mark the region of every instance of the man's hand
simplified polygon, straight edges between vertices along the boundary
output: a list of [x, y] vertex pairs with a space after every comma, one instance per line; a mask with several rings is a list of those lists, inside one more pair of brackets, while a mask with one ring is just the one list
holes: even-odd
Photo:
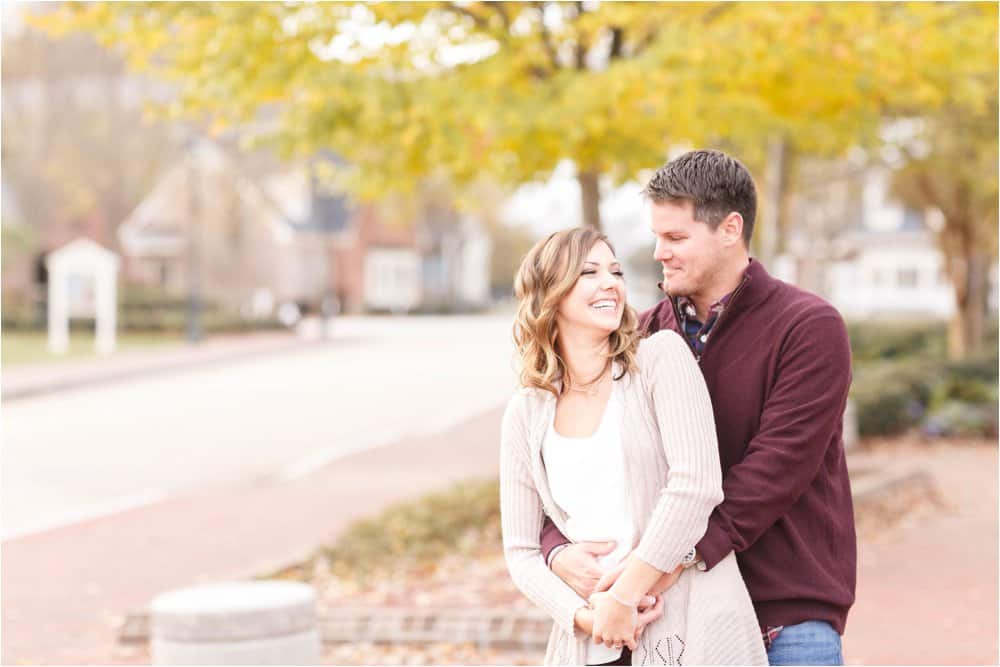
[[565, 547], [555, 555], [550, 565], [552, 571], [566, 583], [579, 595], [587, 600], [595, 590], [595, 585], [601, 578], [603, 572], [597, 561], [597, 557], [607, 554], [614, 550], [616, 542], [581, 542]]
[[638, 609], [639, 613], [637, 626], [635, 632], [635, 640], [637, 643], [639, 639], [646, 626], [660, 618], [663, 614], [664, 600], [663, 596], [652, 597], [647, 595], [640, 604]]

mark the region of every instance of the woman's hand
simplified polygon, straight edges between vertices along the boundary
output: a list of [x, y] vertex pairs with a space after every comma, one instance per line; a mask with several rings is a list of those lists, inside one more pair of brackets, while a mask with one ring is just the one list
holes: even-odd
[[593, 625], [592, 636], [596, 644], [603, 643], [606, 647], [620, 648], [627, 645], [630, 650], [636, 649], [636, 632], [639, 622], [639, 615], [637, 607], [625, 605], [615, 600], [609, 592], [600, 592], [592, 595], [590, 601], [593, 612]]

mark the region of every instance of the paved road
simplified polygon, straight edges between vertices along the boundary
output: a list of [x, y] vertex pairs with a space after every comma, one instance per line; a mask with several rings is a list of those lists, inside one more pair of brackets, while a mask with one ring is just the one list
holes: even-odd
[[506, 399], [514, 385], [508, 317], [356, 318], [338, 321], [335, 338], [328, 344], [143, 378], [25, 398], [3, 406], [3, 539], [177, 496], [250, 480], [285, 479], [306, 475], [348, 453], [442, 429], [496, 407]]

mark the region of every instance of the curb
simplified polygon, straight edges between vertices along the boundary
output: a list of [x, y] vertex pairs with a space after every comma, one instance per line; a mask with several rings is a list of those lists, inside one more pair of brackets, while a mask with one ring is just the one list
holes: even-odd
[[[472, 643], [479, 648], [536, 650], [545, 648], [551, 631], [551, 617], [535, 608], [516, 609], [503, 608], [481, 609], [372, 607], [359, 608], [344, 608], [319, 613], [318, 620], [321, 640], [324, 644], [365, 643], [380, 645], [449, 643]], [[119, 636], [119, 642], [125, 644], [146, 644], [150, 635], [150, 616], [146, 610], [128, 615]]]
[[182, 371], [235, 361], [259, 355], [266, 355], [309, 348], [331, 341], [321, 339], [313, 340], [292, 337], [288, 340], [277, 341], [272, 344], [260, 344], [258, 348], [253, 346], [224, 351], [204, 357], [174, 358], [156, 359], [130, 367], [114, 368], [87, 374], [54, 379], [46, 378], [36, 381], [26, 381], [17, 386], [3, 386], [2, 391], [2, 401], [12, 401], [94, 385], [110, 384], [144, 376], [154, 376], [176, 371]]

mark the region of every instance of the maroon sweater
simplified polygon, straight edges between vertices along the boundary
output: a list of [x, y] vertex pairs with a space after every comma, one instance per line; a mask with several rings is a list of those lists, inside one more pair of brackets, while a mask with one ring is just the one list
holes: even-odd
[[[852, 501], [842, 439], [842, 419], [851, 378], [851, 356], [846, 328], [838, 311], [817, 296], [772, 278], [759, 262], [751, 261], [743, 280], [713, 328], [699, 362], [712, 399], [719, 442], [725, 500], [712, 513], [706, 533], [696, 547], [709, 569], [734, 549], [761, 627], [785, 626], [809, 620], [828, 621], [843, 635], [848, 611], [854, 600], [856, 575], [856, 542]], [[639, 317], [649, 334], [666, 328], [680, 332], [673, 302], [667, 297]], [[548, 520], [541, 535], [544, 554], [567, 541]]]

